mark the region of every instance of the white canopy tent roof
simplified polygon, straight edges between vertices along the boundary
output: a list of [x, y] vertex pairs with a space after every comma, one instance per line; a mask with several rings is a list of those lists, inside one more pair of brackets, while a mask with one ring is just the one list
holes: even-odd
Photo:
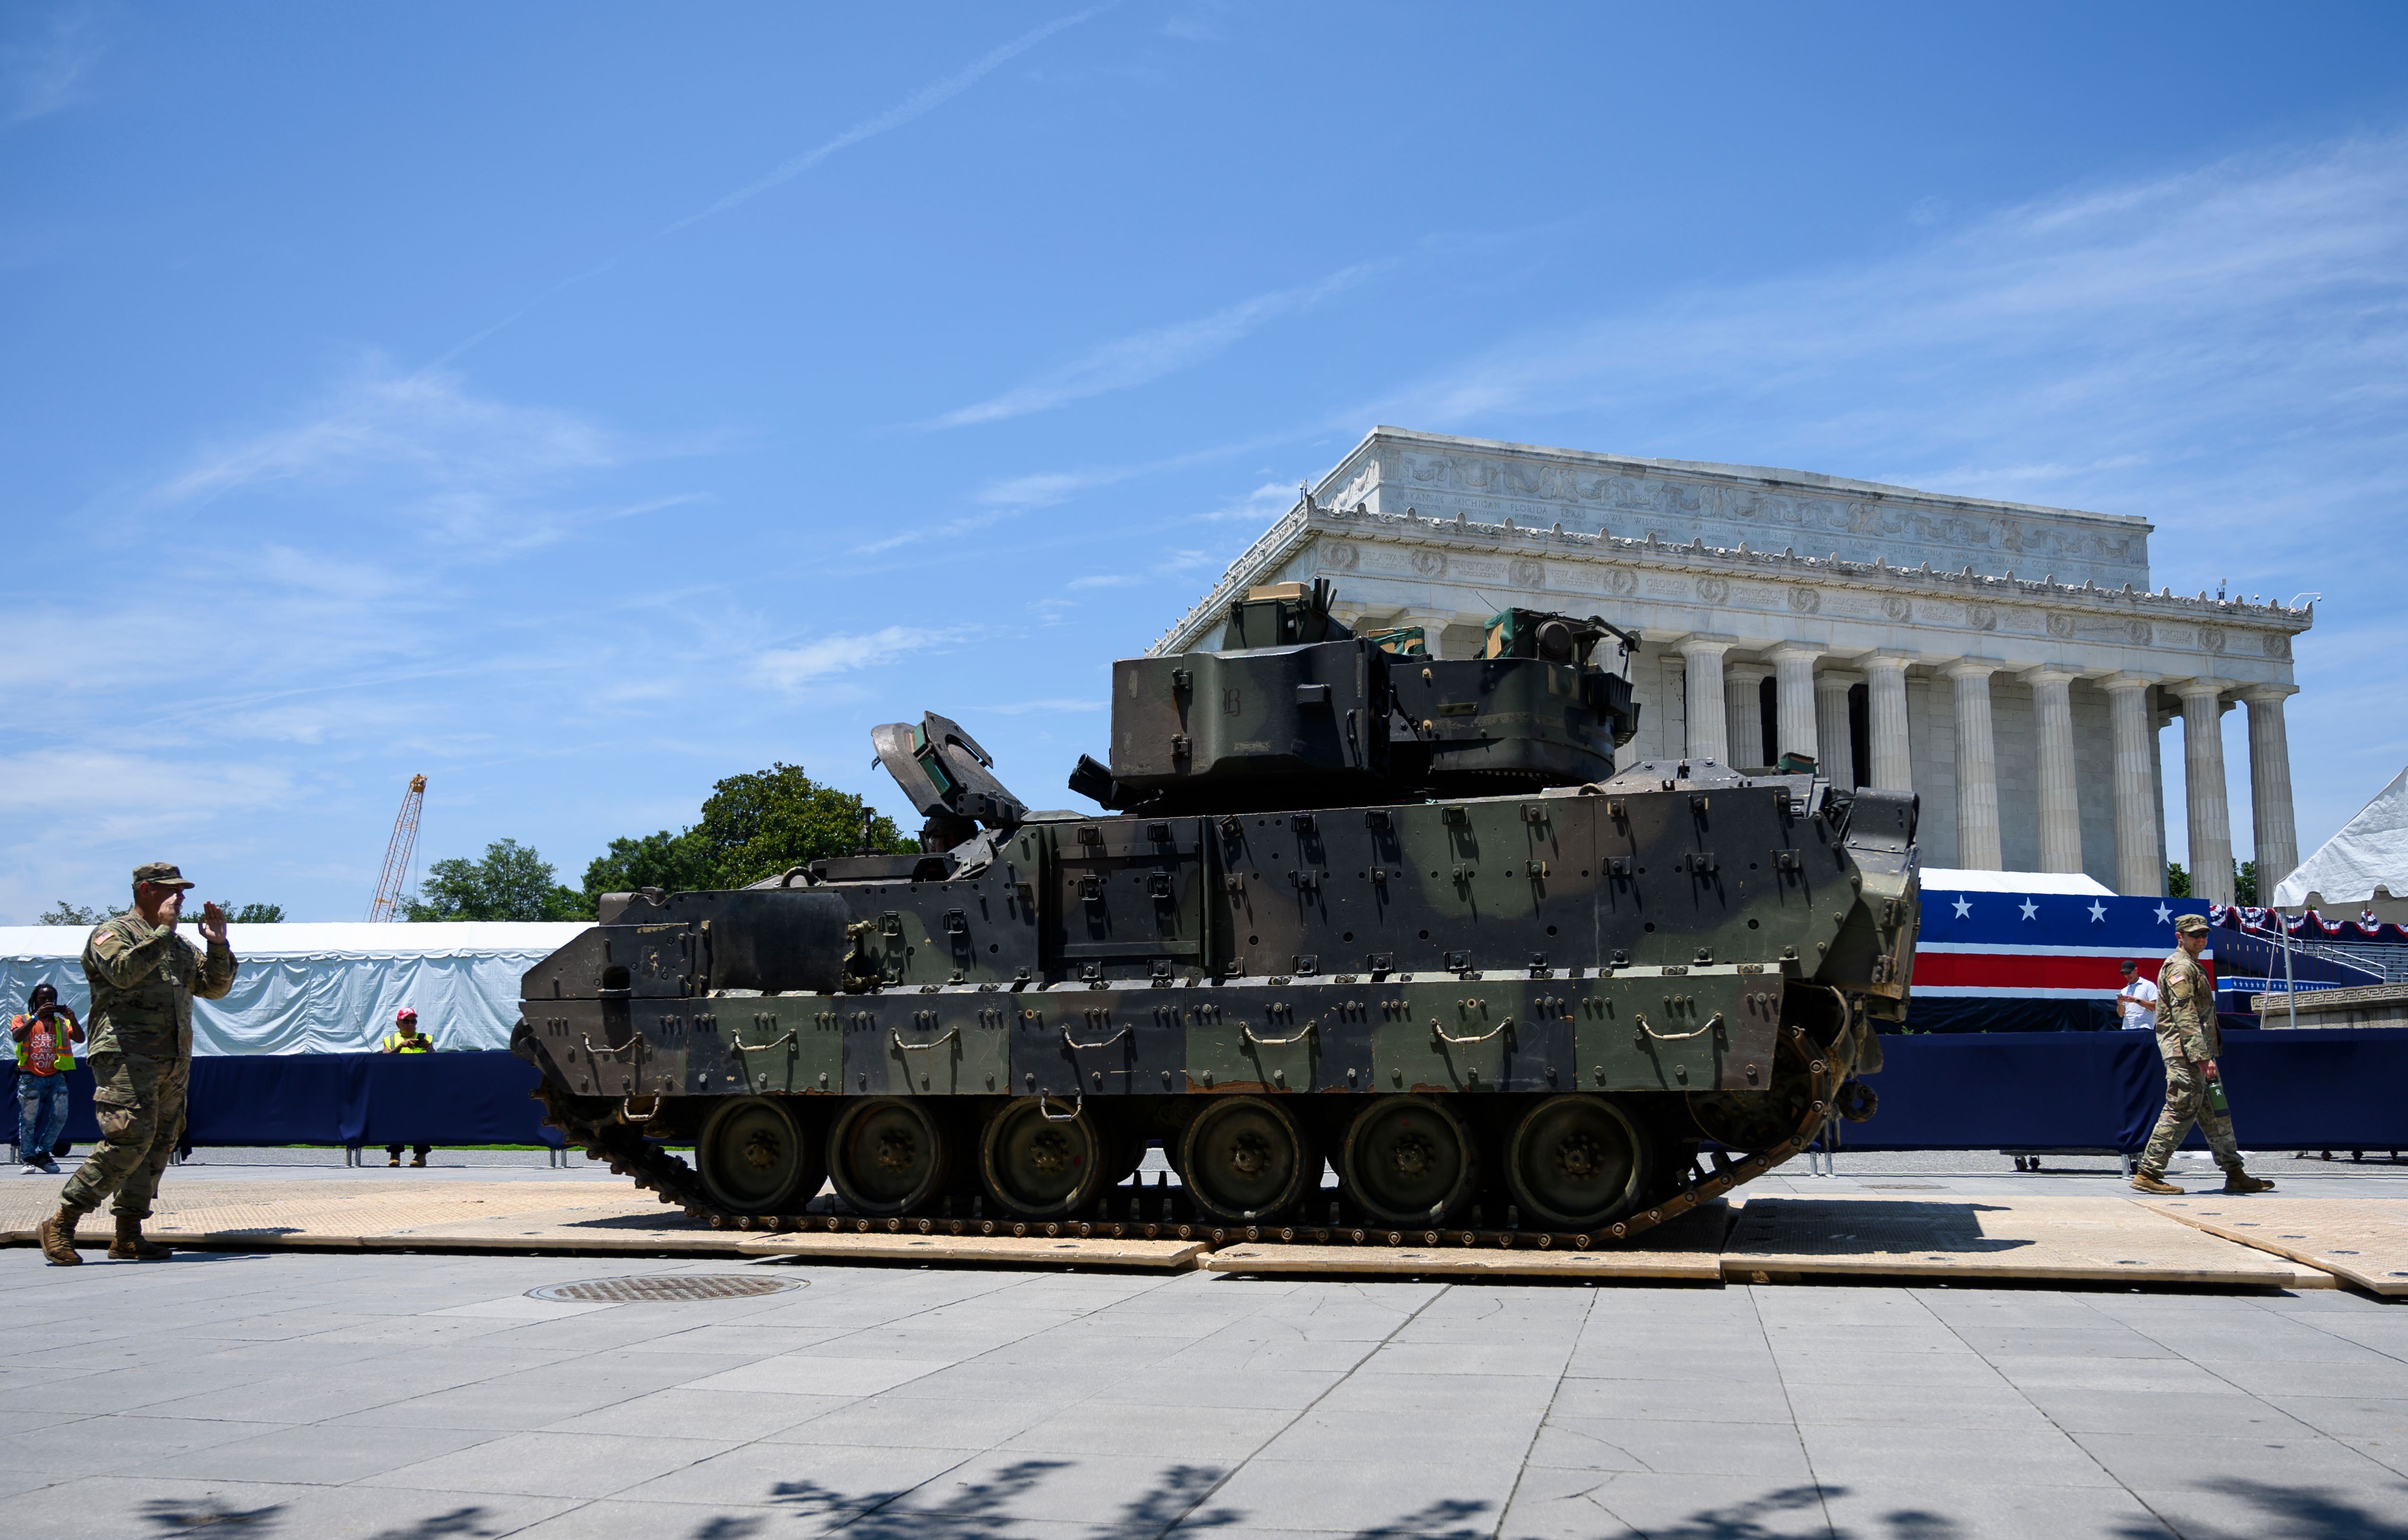
[[[194, 1002], [194, 1051], [200, 1055], [361, 1051], [376, 1048], [400, 1007], [410, 1006], [439, 1049], [506, 1048], [518, 1013], [520, 979], [525, 970], [587, 927], [580, 922], [341, 923], [230, 925], [228, 942], [241, 964], [234, 988], [223, 1000]], [[35, 984], [49, 981], [79, 1015], [89, 1011], [89, 991], [79, 961], [89, 931], [81, 926], [0, 926], [0, 1016], [19, 1012]], [[182, 933], [198, 942], [196, 927], [187, 924]]]
[[2408, 899], [2408, 769], [2404, 769], [2334, 835], [2279, 883], [2273, 902], [2282, 908], [2369, 904], [2380, 896], [2386, 899]]
[[2006, 892], [2029, 895], [2115, 896], [2114, 891], [2086, 875], [1926, 867], [1920, 872], [1920, 885], [1926, 891]]

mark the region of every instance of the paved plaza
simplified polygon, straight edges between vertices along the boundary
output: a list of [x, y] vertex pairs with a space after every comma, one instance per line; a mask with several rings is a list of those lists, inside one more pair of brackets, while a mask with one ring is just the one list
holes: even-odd
[[[2348, 1290], [2256, 1291], [1359, 1281], [635, 1258], [191, 1252], [162, 1264], [50, 1269], [22, 1246], [0, 1252], [12, 1333], [0, 1390], [14, 1417], [0, 1482], [6, 1533], [32, 1536], [553, 1536], [771, 1537], [1235, 1535], [1658, 1536], [2408, 1536], [2408, 1308]], [[1842, 1158], [1840, 1177], [1775, 1176], [1749, 1191], [2113, 1191], [2106, 1171], [2016, 1174], [1996, 1154]], [[759, 1298], [659, 1304], [549, 1304], [527, 1290], [585, 1278], [643, 1275], [766, 1277], [798, 1286]], [[2408, 1167], [2261, 1162], [2295, 1196], [2402, 1196]], [[597, 1172], [438, 1155], [428, 1177], [597, 1182]], [[222, 1151], [187, 1170], [292, 1178], [305, 1164]]]

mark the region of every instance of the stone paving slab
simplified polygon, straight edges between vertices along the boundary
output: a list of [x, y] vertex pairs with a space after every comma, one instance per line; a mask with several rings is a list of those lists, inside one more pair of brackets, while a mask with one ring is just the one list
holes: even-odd
[[2323, 1270], [2373, 1292], [2388, 1296], [2408, 1296], [2408, 1205], [2396, 1200], [2267, 1197], [2261, 1194], [2242, 1198], [2220, 1196], [2145, 1200], [2143, 1205], [2207, 1233]]
[[1803, 1276], [1854, 1275], [1989, 1282], [2014, 1281], [2173, 1283], [2297, 1289], [2333, 1288], [2331, 1274], [2218, 1238], [2118, 1197], [1971, 1198], [1918, 1193], [1912, 1198], [1835, 1194], [1814, 1198], [1753, 1197], [1745, 1204], [1720, 1259], [1725, 1278], [1734, 1282], [1788, 1281]]

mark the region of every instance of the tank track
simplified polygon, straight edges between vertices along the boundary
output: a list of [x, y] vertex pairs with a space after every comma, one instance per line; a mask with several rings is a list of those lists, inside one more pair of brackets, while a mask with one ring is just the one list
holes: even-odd
[[1716, 1154], [1711, 1169], [1693, 1169], [1688, 1178], [1651, 1205], [1590, 1233], [1472, 1227], [1409, 1229], [1336, 1223], [1230, 1226], [1172, 1219], [1166, 1189], [1113, 1189], [1096, 1206], [1106, 1212], [1126, 1192], [1132, 1209], [1141, 1212], [1151, 1197], [1164, 1207], [1163, 1217], [1040, 1221], [941, 1216], [871, 1218], [831, 1213], [734, 1214], [712, 1202], [695, 1170], [684, 1160], [643, 1137], [637, 1124], [578, 1116], [548, 1082], [530, 1094], [544, 1106], [543, 1122], [593, 1160], [714, 1229], [785, 1233], [946, 1234], [952, 1236], [1029, 1236], [1297, 1244], [1585, 1251], [1616, 1246], [1713, 1201], [1803, 1152], [1830, 1118], [1842, 1074], [1830, 1061], [1829, 1050], [1811, 1046], [1812, 1098], [1799, 1124], [1784, 1140], [1737, 1161]]

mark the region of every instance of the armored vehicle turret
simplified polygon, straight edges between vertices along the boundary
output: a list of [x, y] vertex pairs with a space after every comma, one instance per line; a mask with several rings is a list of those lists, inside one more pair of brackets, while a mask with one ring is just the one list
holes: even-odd
[[[934, 713], [873, 733], [878, 757], [924, 819], [918, 852], [827, 858], [735, 891], [609, 894], [596, 925], [528, 972], [515, 1049], [540, 1068], [553, 1120], [591, 1151], [714, 1222], [769, 1227], [886, 1220], [991, 1232], [999, 1224], [1394, 1240], [1456, 1230], [1585, 1245], [1618, 1239], [1714, 1196], [1804, 1148], [1832, 1119], [1870, 1113], [1878, 1022], [1902, 1014], [1918, 919], [1914, 797], [1688, 760], [1615, 764], [1640, 720], [1624, 666], [1639, 638], [1600, 618], [1510, 608], [1492, 619], [1477, 658], [1436, 659], [1417, 630], [1349, 630], [1319, 584], [1255, 589], [1229, 607], [1219, 648], [1115, 663], [1109, 761], [1082, 758], [1068, 782], [1103, 813], [1033, 811], [996, 777], [992, 758], [961, 726]], [[1178, 1191], [1123, 1186], [1154, 1144], [1181, 1177]]]

